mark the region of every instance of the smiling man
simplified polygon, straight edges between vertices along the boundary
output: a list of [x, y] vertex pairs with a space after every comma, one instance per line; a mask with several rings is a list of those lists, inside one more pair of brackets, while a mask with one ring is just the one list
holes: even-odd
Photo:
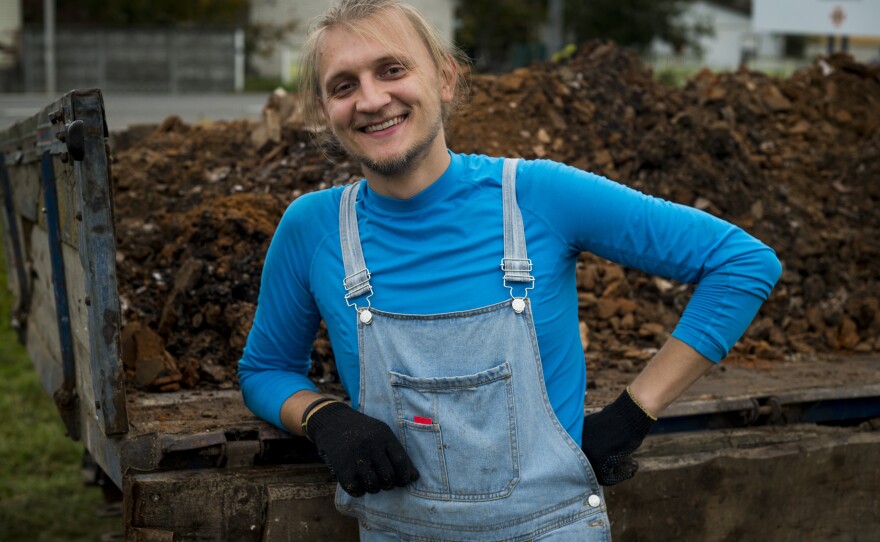
[[[323, 114], [327, 125], [349, 153], [390, 187], [405, 184], [393, 179], [418, 173], [425, 186], [442, 174], [450, 162], [442, 132], [441, 105], [451, 101], [454, 92], [455, 66], [448, 59], [445, 71], [429, 69], [434, 63], [425, 47], [403, 48], [420, 41], [414, 29], [401, 24], [400, 18], [375, 21], [376, 40], [355, 29], [340, 25], [328, 27], [322, 36], [316, 58]], [[424, 186], [413, 186], [418, 192]]]
[[[305, 48], [303, 90], [306, 112], [322, 145], [339, 146], [362, 165], [364, 181], [305, 195], [291, 204], [279, 225], [266, 258], [256, 316], [239, 368], [244, 400], [256, 414], [289, 431], [312, 439], [339, 482], [337, 508], [360, 519], [362, 540], [608, 540], [609, 526], [602, 488], [633, 477], [638, 466], [632, 458], [659, 413], [732, 348], [770, 292], [781, 271], [773, 251], [737, 227], [699, 211], [647, 196], [601, 177], [557, 163], [457, 154], [447, 149], [443, 125], [461, 93], [461, 58], [412, 7], [395, 0], [343, 0], [316, 22]], [[698, 285], [669, 341], [616, 400], [601, 411], [584, 419], [586, 374], [579, 332], [575, 270], [579, 254], [585, 251], [645, 271]], [[327, 324], [341, 382], [351, 398], [351, 406], [320, 395], [308, 378], [310, 348], [321, 319]]]

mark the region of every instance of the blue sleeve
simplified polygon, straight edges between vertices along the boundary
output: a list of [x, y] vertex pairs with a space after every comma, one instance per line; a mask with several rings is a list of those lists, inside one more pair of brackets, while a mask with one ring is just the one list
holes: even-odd
[[279, 416], [284, 401], [299, 390], [317, 390], [308, 377], [311, 349], [320, 321], [320, 314], [309, 288], [309, 274], [314, 248], [304, 232], [310, 231], [305, 222], [310, 213], [308, 199], [305, 195], [293, 203], [284, 214], [270, 244], [264, 264], [256, 313], [238, 369], [240, 384], [246, 406], [258, 416], [284, 429]]
[[522, 196], [525, 201], [534, 198], [545, 208], [538, 210], [575, 252], [587, 251], [606, 259], [653, 274], [697, 285], [693, 295], [672, 335], [686, 343], [714, 362], [720, 362], [742, 335], [771, 291], [781, 273], [781, 265], [773, 250], [738, 227], [702, 211], [649, 196], [599, 176], [554, 162], [539, 161], [523, 164], [527, 177], [535, 180], [524, 187], [536, 193]]

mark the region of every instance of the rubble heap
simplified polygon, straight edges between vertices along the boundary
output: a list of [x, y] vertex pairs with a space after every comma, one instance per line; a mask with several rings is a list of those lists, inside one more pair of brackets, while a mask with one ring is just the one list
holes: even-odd
[[[822, 58], [785, 80], [743, 69], [733, 74], [700, 73], [679, 90], [657, 82], [637, 57], [607, 42], [592, 42], [561, 63], [542, 63], [497, 76], [472, 76], [468, 104], [448, 125], [449, 146], [455, 151], [559, 160], [606, 176], [647, 193], [705, 210], [743, 227], [776, 250], [785, 268], [779, 285], [731, 356], [737, 358], [782, 359], [831, 351], [880, 352], [880, 308], [877, 291], [880, 262], [880, 182], [880, 69], [855, 63], [846, 54]], [[168, 356], [126, 356], [132, 384], [154, 390], [235, 385], [235, 370], [255, 309], [263, 256], [282, 212], [300, 194], [361, 178], [356, 162], [329, 163], [303, 129], [293, 99], [278, 92], [270, 98], [261, 123], [221, 122], [206, 126], [187, 126], [172, 116], [136, 146], [117, 150], [114, 165], [120, 291], [127, 325], [123, 345], [161, 344]], [[690, 295], [692, 288], [583, 254], [577, 273], [583, 337], [588, 365], [636, 371], [668, 337]], [[315, 344], [313, 378], [329, 387], [338, 386], [326, 333], [320, 332]]]

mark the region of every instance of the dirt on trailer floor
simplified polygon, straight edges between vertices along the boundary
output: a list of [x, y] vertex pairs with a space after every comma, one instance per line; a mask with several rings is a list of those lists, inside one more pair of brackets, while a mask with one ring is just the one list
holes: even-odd
[[[448, 127], [449, 145], [455, 151], [559, 160], [606, 176], [647, 193], [702, 209], [741, 226], [774, 248], [785, 266], [782, 279], [730, 357], [742, 364], [836, 352], [880, 352], [880, 304], [877, 293], [880, 257], [880, 68], [859, 64], [842, 54], [820, 59], [785, 80], [746, 70], [725, 74], [702, 71], [681, 89], [660, 84], [636, 56], [608, 42], [591, 42], [562, 62], [537, 64], [498, 76], [476, 75], [470, 78], [470, 98]], [[172, 116], [141, 140], [119, 133], [112, 168], [115, 189], [119, 286], [126, 324], [122, 339], [130, 385], [150, 391], [236, 387], [235, 371], [255, 310], [263, 258], [282, 211], [300, 194], [360, 179], [359, 165], [347, 159], [330, 164], [305, 131], [293, 98], [277, 92], [269, 98], [261, 122], [221, 122], [193, 127]], [[692, 292], [690, 288], [585, 254], [578, 269], [581, 328], [592, 386], [603, 387], [602, 367], [625, 373], [637, 371], [667, 338]], [[323, 328], [316, 339], [311, 376], [326, 389], [339, 391], [330, 345]]]

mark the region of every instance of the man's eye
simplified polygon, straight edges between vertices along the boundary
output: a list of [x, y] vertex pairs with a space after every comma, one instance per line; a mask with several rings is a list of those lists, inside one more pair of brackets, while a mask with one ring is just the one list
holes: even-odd
[[351, 83], [342, 83], [333, 88], [332, 95], [338, 95], [343, 94], [351, 90], [355, 86]]
[[403, 74], [406, 70], [403, 66], [391, 66], [386, 70], [386, 74], [390, 76], [394, 76]]

